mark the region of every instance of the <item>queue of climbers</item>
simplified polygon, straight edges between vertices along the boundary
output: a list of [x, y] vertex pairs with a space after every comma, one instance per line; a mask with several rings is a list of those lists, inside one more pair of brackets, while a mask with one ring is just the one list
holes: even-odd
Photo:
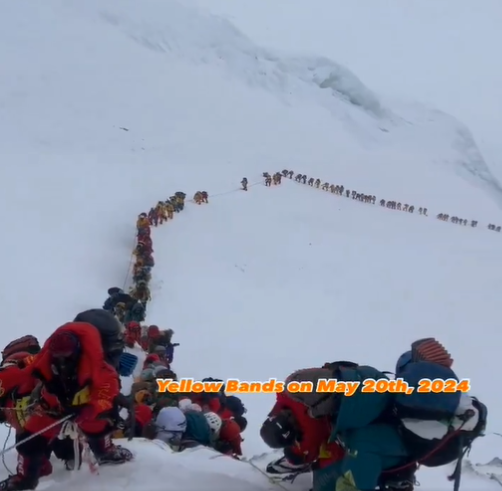
[[[151, 298], [149, 284], [154, 263], [151, 228], [166, 222], [184, 209], [185, 193], [178, 192], [167, 200], [159, 203], [147, 213], [140, 214], [137, 221], [137, 241], [134, 253], [135, 260], [132, 270], [132, 286], [127, 292], [118, 287], [111, 287], [103, 307], [84, 311], [56, 329], [42, 346], [34, 335], [26, 335], [12, 341], [3, 349], [0, 367], [0, 421], [15, 432], [16, 444], [3, 451], [18, 451], [18, 463], [15, 471], [0, 483], [0, 490], [20, 491], [37, 489], [40, 478], [52, 475], [51, 455], [62, 461], [68, 471], [79, 469], [85, 463], [93, 473], [106, 464], [119, 465], [133, 460], [133, 453], [122, 445], [114, 443], [113, 439], [144, 437], [161, 440], [177, 451], [199, 445], [211, 447], [223, 454], [237, 458], [242, 455], [241, 434], [246, 428], [245, 408], [239, 398], [221, 392], [217, 394], [158, 394], [155, 378], [177, 378], [172, 369], [174, 350], [180, 344], [172, 342], [173, 330], [145, 324], [147, 305]], [[145, 353], [145, 360], [129, 394], [121, 390], [121, 377], [132, 376], [140, 360], [128, 348], [141, 348]], [[208, 197], [204, 191], [202, 198], [205, 203]]]
[[[157, 393], [156, 378], [177, 379], [167, 357], [152, 353], [147, 357], [130, 394], [121, 394], [119, 374], [124, 350], [123, 327], [114, 315], [102, 308], [80, 312], [72, 321], [58, 327], [42, 347], [34, 336], [27, 335], [8, 344], [3, 350], [0, 373], [1, 419], [15, 430], [19, 455], [17, 471], [0, 483], [0, 490], [35, 490], [40, 478], [52, 474], [51, 454], [63, 461], [67, 470], [79, 469], [85, 463], [94, 473], [101, 465], [126, 463], [133, 459], [132, 452], [110, 439], [144, 437], [162, 441], [176, 452], [202, 445], [238, 459], [241, 455], [242, 432], [246, 429], [245, 408], [238, 397], [225, 394], [224, 385], [219, 393]], [[413, 395], [388, 391], [362, 392], [364, 380], [390, 380], [387, 373], [370, 366], [346, 361], [328, 362], [319, 367], [297, 370], [285, 382], [311, 382], [315, 387], [320, 380], [335, 379], [343, 383], [358, 383], [354, 392], [346, 396], [343, 391], [305, 392], [287, 391], [277, 394], [277, 402], [259, 431], [269, 448], [283, 450], [283, 456], [267, 465], [266, 473], [288, 481], [306, 472], [312, 473], [314, 491], [366, 491], [372, 489], [391, 491], [414, 491], [418, 466], [435, 467], [458, 462], [451, 477], [458, 489], [462, 458], [478, 437], [483, 436], [487, 422], [487, 408], [480, 400], [467, 394], [470, 389], [468, 380], [460, 380], [452, 369], [453, 358], [437, 340], [429, 338], [416, 341], [397, 360], [394, 376], [415, 388], [421, 379], [458, 384], [456, 391], [437, 390]], [[162, 342], [154, 331], [154, 343]], [[127, 417], [120, 416], [122, 409], [127, 411]]]
[[[298, 183], [307, 184], [308, 186], [348, 198], [370, 204], [376, 204], [377, 200], [376, 196], [363, 193], [358, 191], [346, 189], [343, 185], [338, 185], [327, 182], [323, 182], [318, 178], [309, 177], [304, 174], [297, 174], [293, 171], [285, 169], [281, 172], [277, 172], [272, 176], [267, 172], [263, 172], [265, 186], [277, 185], [281, 183], [281, 177], [288, 178]], [[417, 210], [418, 214], [428, 217], [428, 209], [425, 207], [418, 207], [418, 209], [413, 205], [390, 200], [380, 199], [379, 205], [388, 209], [406, 212], [413, 213]], [[439, 220], [465, 226], [469, 225], [473, 228], [477, 228], [478, 220], [469, 220], [442, 213], [435, 216]], [[488, 224], [487, 229], [501, 233], [502, 227], [492, 224]]]
[[[174, 334], [173, 329], [162, 329], [155, 325], [144, 324], [144, 315], [141, 319], [128, 315], [122, 316], [123, 309], [113, 311], [125, 325], [124, 343], [127, 348], [141, 348], [145, 353], [145, 359], [139, 375], [135, 378], [129, 397], [135, 415], [113, 433], [113, 437], [118, 438], [129, 435], [160, 439], [179, 451], [197, 445], [209, 446], [223, 453], [238, 456], [242, 454], [241, 445], [241, 435], [248, 423], [244, 417], [246, 410], [238, 398], [224, 393], [203, 395], [199, 394], [159, 393], [156, 379], [178, 379], [172, 368], [175, 348], [180, 345], [171, 341]], [[159, 226], [173, 218], [175, 214], [184, 210], [186, 194], [182, 192], [176, 192], [169, 200], [161, 201], [147, 214], [140, 214], [137, 223], [137, 245], [134, 253], [136, 260], [133, 266], [133, 285], [128, 294], [134, 300], [143, 302], [146, 311], [146, 305], [151, 298], [149, 284], [154, 263], [151, 236], [151, 227]], [[208, 203], [208, 191], [197, 191], [194, 195], [193, 201], [197, 204]], [[115, 301], [110, 298], [104, 303], [114, 305], [123, 298], [124, 292], [115, 292]], [[134, 305], [131, 301], [125, 305]]]
[[[52, 474], [51, 455], [62, 461], [67, 471], [79, 469], [84, 463], [94, 473], [103, 465], [119, 465], [133, 460], [132, 452], [112, 439], [141, 437], [159, 440], [176, 452], [203, 445], [235, 459], [242, 457], [242, 433], [247, 429], [246, 410], [240, 398], [225, 393], [225, 386], [217, 393], [174, 393], [158, 391], [157, 379], [179, 379], [173, 368], [174, 355], [173, 330], [145, 324], [147, 304], [151, 299], [149, 284], [154, 266], [151, 227], [165, 223], [184, 208], [185, 193], [177, 193], [168, 200], [173, 210], [162, 201], [147, 214], [138, 216], [131, 289], [127, 292], [117, 287], [111, 287], [103, 307], [83, 311], [54, 331], [42, 346], [34, 335], [26, 335], [12, 341], [3, 349], [0, 367], [0, 421], [15, 431], [16, 445], [6, 450], [18, 450], [17, 470], [0, 482], [0, 490], [20, 491], [37, 489], [39, 479]], [[417, 340], [397, 361], [394, 376], [416, 387], [420, 379], [458, 381], [457, 392], [436, 391], [411, 395], [387, 391], [363, 392], [360, 382], [367, 380], [390, 380], [388, 373], [373, 367], [346, 361], [328, 362], [319, 367], [297, 370], [285, 382], [311, 382], [315, 387], [320, 379], [335, 379], [347, 384], [359, 382], [354, 393], [348, 396], [338, 391], [301, 393], [285, 391], [277, 395], [277, 401], [261, 428], [260, 436], [271, 449], [283, 449], [283, 456], [267, 465], [267, 475], [291, 481], [299, 474], [312, 473], [313, 491], [363, 491], [378, 489], [382, 491], [414, 491], [418, 466], [434, 467], [458, 462], [451, 477], [458, 490], [462, 458], [476, 439], [484, 434], [487, 422], [487, 408], [482, 402], [466, 393], [470, 389], [468, 381], [460, 381], [452, 368], [453, 358], [435, 338]], [[122, 392], [120, 377], [131, 376], [140, 369], [128, 394]], [[146, 358], [140, 368], [138, 358], [126, 349], [143, 349]], [[270, 185], [280, 185], [281, 179], [276, 174], [263, 176]], [[208, 377], [204, 381], [224, 381]]]
[[146, 213], [141, 213], [138, 217], [136, 223], [136, 245], [133, 251], [134, 261], [132, 269], [132, 285], [127, 293], [120, 287], [112, 287], [108, 289], [108, 298], [104, 303], [103, 308], [113, 313], [126, 326], [130, 323], [140, 323], [145, 320], [147, 304], [151, 300], [150, 283], [152, 276], [152, 269], [155, 265], [151, 232], [152, 227], [161, 225], [174, 218], [174, 214], [184, 210], [186, 194], [182, 192], [177, 192], [166, 201], [160, 201]]

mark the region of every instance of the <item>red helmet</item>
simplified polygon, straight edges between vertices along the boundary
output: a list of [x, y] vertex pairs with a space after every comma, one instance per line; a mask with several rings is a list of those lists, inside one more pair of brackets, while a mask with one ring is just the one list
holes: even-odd
[[148, 328], [147, 332], [148, 336], [157, 337], [155, 336], [160, 336], [160, 330], [158, 326], [154, 325], [150, 325]]
[[126, 323], [126, 329], [130, 331], [139, 331], [141, 330], [141, 326], [138, 322], [134, 321], [133, 321]]
[[80, 342], [77, 336], [70, 332], [57, 332], [52, 335], [49, 341], [48, 350], [52, 358], [72, 358], [79, 354], [80, 348]]

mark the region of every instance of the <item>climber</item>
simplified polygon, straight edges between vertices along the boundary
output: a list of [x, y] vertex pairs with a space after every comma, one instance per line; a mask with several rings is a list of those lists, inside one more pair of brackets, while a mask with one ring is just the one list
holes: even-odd
[[[288, 381], [311, 381], [315, 387], [320, 378], [335, 379], [346, 382], [359, 381], [354, 394], [346, 396], [342, 393], [296, 393], [284, 392], [286, 396], [305, 406], [311, 416], [317, 418], [331, 418], [332, 427], [330, 441], [337, 441], [348, 451], [343, 459], [313, 470], [313, 491], [331, 491], [336, 488], [348, 491], [361, 491], [375, 488], [412, 491], [415, 484], [415, 474], [419, 466], [435, 467], [459, 461], [453, 479], [459, 479], [461, 459], [476, 438], [483, 435], [486, 426], [487, 410], [484, 404], [463, 392], [417, 393], [413, 394], [385, 392], [361, 392], [365, 384], [359, 382], [370, 379], [387, 379], [386, 375], [375, 368], [346, 362], [326, 363], [322, 368], [299, 370], [286, 379]], [[431, 337], [413, 342], [410, 350], [402, 354], [396, 365], [396, 376], [415, 388], [422, 379], [460, 380], [451, 368], [453, 361], [450, 355], [438, 341]]]
[[178, 407], [166, 407], [161, 409], [152, 424], [148, 426], [144, 434], [147, 438], [159, 440], [167, 444], [174, 450], [179, 452], [189, 448], [200, 446], [211, 446], [216, 439], [222, 424], [221, 420], [215, 413], [203, 413], [199, 411], [186, 411], [185, 413]]
[[137, 283], [131, 290], [131, 296], [137, 300], [143, 303], [150, 302], [151, 298], [150, 290], [146, 282], [142, 280]]
[[176, 192], [174, 196], [175, 198], [177, 209], [177, 211], [183, 211], [185, 202], [186, 194], [178, 191], [179, 192]]
[[241, 182], [242, 190], [247, 191], [248, 189], [248, 181], [246, 177], [244, 177]]
[[146, 213], [141, 213], [138, 217], [138, 219], [136, 223], [136, 226], [138, 230], [144, 228], [149, 228], [150, 224], [148, 217]]
[[158, 201], [158, 202], [155, 208], [156, 212], [158, 216], [158, 224], [161, 225], [168, 219], [167, 210], [165, 209], [165, 205], [162, 201]]
[[[139, 301], [134, 301], [125, 312], [124, 323], [127, 323], [132, 321], [141, 322], [145, 320], [146, 312], [146, 307], [143, 302]], [[138, 283], [142, 282], [146, 282], [145, 278], [137, 281]]]
[[332, 427], [328, 416], [316, 419], [310, 416], [305, 405], [292, 399], [285, 393], [277, 393], [276, 402], [263, 425], [260, 432], [263, 440], [272, 448], [283, 449], [284, 456], [268, 464], [266, 471], [272, 474], [286, 474], [306, 471], [315, 462], [329, 453], [333, 462], [340, 460], [344, 453], [342, 447], [336, 442], [328, 444]]
[[149, 223], [150, 225], [157, 226], [158, 224], [158, 217], [156, 209], [153, 207], [149, 209], [148, 216]]
[[141, 335], [141, 326], [139, 322], [135, 321], [131, 321], [125, 324], [125, 332], [124, 339], [125, 345], [129, 348], [134, 348], [137, 342], [139, 346]]
[[130, 304], [133, 300], [130, 295], [126, 294], [121, 288], [117, 287], [112, 287], [108, 289], [108, 295], [109, 295], [102, 308], [108, 311], [113, 312], [115, 308], [118, 303], [122, 303], [126, 305]]
[[202, 204], [202, 195], [200, 191], [197, 191], [194, 195], [193, 199], [195, 203], [199, 205]]
[[[25, 423], [19, 438], [20, 443], [17, 448], [25, 463], [25, 473], [11, 476], [3, 482], [1, 488], [8, 490], [24, 490], [35, 489], [42, 474], [44, 460], [50, 449], [50, 442], [60, 434], [61, 426], [49, 426], [67, 415], [74, 415], [77, 427], [86, 435], [89, 446], [100, 463], [122, 463], [132, 459], [131, 451], [114, 444], [101, 435], [113, 429], [106, 417], [114, 412], [114, 401], [119, 395], [119, 386], [118, 377], [113, 367], [106, 363], [99, 331], [91, 325], [83, 322], [72, 322], [59, 327], [49, 338], [35, 360], [27, 369], [40, 385], [40, 391], [36, 399], [42, 410], [31, 414]], [[43, 428], [47, 431], [36, 436]]]
[[170, 200], [166, 200], [165, 204], [166, 212], [167, 210], [168, 219], [172, 219], [174, 215], [175, 209], [175, 208]]
[[158, 326], [154, 325], [150, 325], [146, 330], [146, 334], [141, 337], [140, 344], [143, 350], [144, 350], [148, 353], [153, 353], [153, 351], [158, 344], [161, 337], [161, 332]]
[[[0, 400], [0, 422], [8, 424], [15, 432], [18, 441], [26, 423], [32, 412], [33, 407], [36, 403], [36, 399], [39, 392], [39, 385], [29, 370], [23, 370], [35, 361], [36, 354], [32, 354], [28, 352], [16, 351], [5, 358], [0, 369], [0, 378], [3, 387], [3, 381], [11, 374], [16, 385], [11, 385], [10, 390], [3, 390]], [[58, 459], [64, 461], [66, 470], [72, 470], [74, 461], [74, 442], [70, 439], [55, 439], [51, 444], [47, 453], [43, 457], [40, 468], [40, 478], [52, 474], [52, 465], [49, 459], [52, 451]], [[11, 489], [29, 470], [29, 462], [24, 459], [21, 454], [17, 454], [17, 473], [9, 479], [0, 482], [0, 489]]]

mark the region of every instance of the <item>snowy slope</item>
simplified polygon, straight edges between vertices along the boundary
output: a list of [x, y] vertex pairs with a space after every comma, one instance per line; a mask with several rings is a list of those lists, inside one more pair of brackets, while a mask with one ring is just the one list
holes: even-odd
[[[60, 463], [55, 463], [55, 468], [52, 476], [41, 481], [38, 490], [63, 491], [69, 489], [76, 491], [115, 491], [121, 490], [133, 491], [140, 488], [156, 491], [187, 489], [201, 489], [225, 491], [233, 491], [237, 489], [244, 491], [265, 491], [280, 490], [302, 491], [309, 488], [309, 479], [302, 475], [292, 484], [275, 484], [270, 482], [260, 469], [267, 460], [257, 459], [246, 462], [239, 462], [208, 449], [189, 450], [175, 455], [166, 445], [159, 441], [150, 442], [141, 440], [119, 443], [131, 449], [135, 456], [135, 465], [115, 467], [103, 467], [98, 474], [91, 474], [85, 464], [79, 472], [66, 472]], [[468, 470], [463, 475], [463, 490], [488, 491], [500, 487], [495, 478], [490, 476], [477, 476]], [[438, 484], [446, 480], [442, 469], [420, 474], [421, 489], [443, 489]]]
[[481, 8], [473, 8], [472, 0], [444, 0], [436, 2], [418, 0], [378, 2], [365, 1], [349, 2], [342, 0], [314, 0], [307, 2], [300, 0], [193, 0], [193, 2], [229, 19], [257, 42], [287, 50], [327, 56], [349, 67], [374, 89], [389, 96], [423, 101], [456, 116], [469, 125], [488, 163], [500, 180], [502, 173], [501, 156], [502, 150], [498, 129], [502, 124], [502, 71], [496, 61], [498, 48], [502, 42], [500, 26], [502, 19], [502, 4], [497, 0], [484, 0]]
[[[178, 189], [190, 194], [205, 188], [210, 194], [209, 206], [190, 205], [176, 220], [154, 233], [156, 264], [149, 321], [175, 329], [177, 341], [176, 368], [181, 376], [257, 379], [282, 378], [294, 369], [339, 358], [360, 360], [389, 370], [410, 341], [425, 335], [437, 335], [454, 354], [459, 375], [471, 378], [474, 389], [496, 415], [500, 402], [485, 377], [495, 365], [500, 271], [499, 234], [436, 222], [432, 214], [444, 212], [495, 224], [500, 215], [498, 187], [465, 129], [450, 117], [412, 104], [389, 106], [344, 67], [323, 59], [279, 55], [256, 45], [227, 23], [174, 1], [79, 2], [52, 0], [37, 5], [23, 1], [0, 6], [0, 59], [8, 61], [0, 79], [0, 211], [4, 232], [0, 247], [4, 260], [2, 344], [29, 331], [43, 338], [82, 309], [101, 305], [109, 285], [127, 285], [136, 215]], [[91, 488], [133, 487], [145, 482], [156, 465], [155, 485], [166, 489], [167, 476], [176, 475], [182, 486], [214, 479], [214, 488], [267, 489], [271, 484], [251, 467], [244, 483], [234, 481], [244, 465], [223, 458], [209, 459], [208, 452], [171, 456], [149, 444], [136, 442], [139, 463], [123, 469], [105, 469]], [[261, 186], [261, 173], [289, 168], [377, 196], [429, 207], [430, 218], [400, 213], [344, 199], [288, 181], [270, 190]], [[269, 396], [246, 395], [250, 423], [244, 447], [248, 457], [268, 452], [255, 432], [274, 399]], [[448, 487], [443, 470], [420, 473], [421, 483], [432, 482], [436, 490]], [[486, 462], [498, 454], [499, 440], [479, 448], [489, 454]], [[246, 193], [236, 190], [243, 175], [257, 184]], [[497, 484], [471, 476], [477, 490]], [[175, 471], [186, 464], [200, 470], [200, 476]], [[66, 476], [48, 488], [68, 487]], [[72, 486], [90, 489], [88, 482], [77, 480]], [[465, 167], [475, 169], [466, 180]], [[166, 479], [157, 471], [165, 465]]]
[[39, 161], [49, 155], [52, 165], [66, 165], [69, 158], [119, 165], [170, 163], [171, 179], [183, 179], [195, 171], [203, 178], [232, 171], [239, 175], [247, 173], [254, 163], [296, 168], [308, 163], [310, 173], [321, 174], [326, 169], [360, 188], [378, 185], [382, 193], [403, 193], [395, 199], [417, 199], [416, 190], [426, 188], [430, 208], [448, 192], [450, 202], [462, 215], [471, 211], [473, 199], [485, 215], [498, 213], [484, 195], [456, 175], [460, 174], [490, 190], [492, 197], [500, 204], [500, 186], [492, 176], [465, 127], [440, 112], [413, 105], [388, 106], [345, 67], [324, 58], [281, 55], [254, 44], [229, 23], [172, 0], [81, 2], [56, 0], [35, 6], [23, 0], [7, 6], [1, 21], [2, 58], [10, 68], [1, 79], [1, 145], [11, 164], [22, 165], [28, 152]]

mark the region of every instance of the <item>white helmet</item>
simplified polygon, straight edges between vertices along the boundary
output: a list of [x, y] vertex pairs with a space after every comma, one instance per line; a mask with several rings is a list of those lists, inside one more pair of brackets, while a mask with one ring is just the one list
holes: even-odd
[[184, 414], [185, 413], [190, 411], [195, 412], [202, 412], [202, 409], [200, 405], [192, 402], [189, 398], [185, 398], [181, 400], [180, 400], [178, 404], [178, 406]]
[[204, 414], [212, 432], [213, 436], [218, 436], [222, 426], [222, 419], [216, 413], [212, 412], [206, 412], [208, 413], [204, 413]]
[[155, 420], [155, 425], [159, 431], [172, 432], [185, 432], [187, 427], [187, 423], [186, 418], [184, 414], [179, 408], [175, 407], [166, 407], [161, 409]]
[[186, 411], [188, 407], [192, 404], [192, 402], [189, 398], [185, 398], [180, 400], [179, 399], [178, 406], [184, 413]]
[[198, 404], [194, 403], [190, 403], [192, 404], [187, 405], [185, 409], [184, 408], [185, 413], [187, 411], [198, 412], [202, 412], [202, 407]]

